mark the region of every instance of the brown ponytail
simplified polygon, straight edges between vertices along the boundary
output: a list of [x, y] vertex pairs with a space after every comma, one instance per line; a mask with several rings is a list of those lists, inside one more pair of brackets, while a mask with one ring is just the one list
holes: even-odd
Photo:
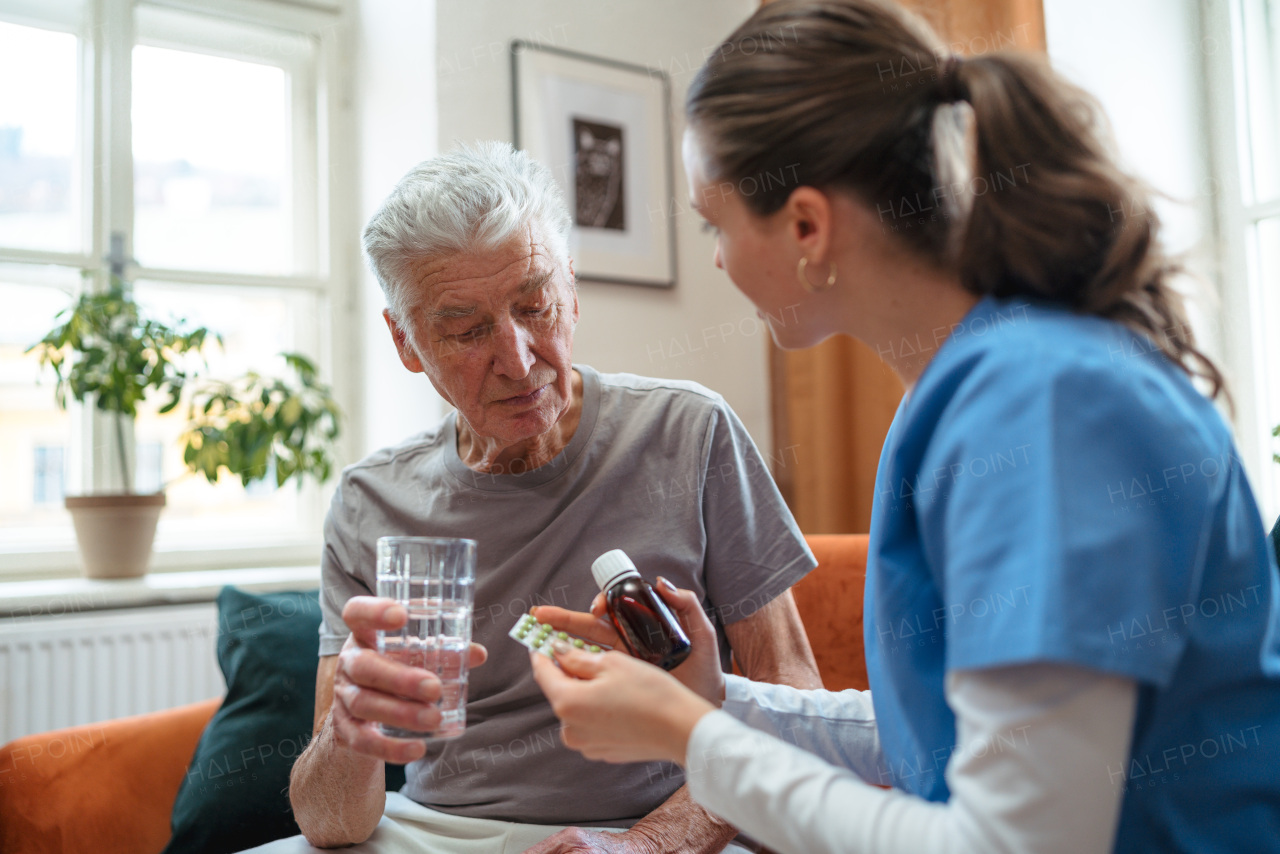
[[[1148, 189], [1118, 168], [1100, 138], [1101, 110], [1089, 95], [1057, 75], [1040, 56], [1004, 51], [963, 59], [950, 57], [940, 39], [916, 16], [884, 0], [777, 0], [760, 8], [703, 65], [688, 91], [687, 117], [718, 174], [712, 177], [746, 188], [742, 201], [762, 217], [778, 210], [798, 184], [851, 192], [878, 214], [883, 230], [940, 268], [954, 270], [972, 293], [1005, 297], [1023, 294], [1053, 300], [1080, 312], [1116, 320], [1142, 334], [1189, 374], [1207, 379], [1214, 397], [1226, 389], [1222, 373], [1194, 342], [1182, 299], [1169, 283], [1180, 268], [1163, 253]], [[764, 179], [788, 175], [788, 182]]]

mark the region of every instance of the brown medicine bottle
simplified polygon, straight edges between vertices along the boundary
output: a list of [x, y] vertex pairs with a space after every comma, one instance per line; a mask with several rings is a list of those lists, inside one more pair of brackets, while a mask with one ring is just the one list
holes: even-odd
[[605, 595], [605, 603], [610, 619], [630, 655], [667, 670], [674, 669], [691, 654], [691, 644], [678, 620], [652, 587], [639, 574], [635, 566], [623, 550], [615, 549], [597, 558], [592, 567], [593, 577]]

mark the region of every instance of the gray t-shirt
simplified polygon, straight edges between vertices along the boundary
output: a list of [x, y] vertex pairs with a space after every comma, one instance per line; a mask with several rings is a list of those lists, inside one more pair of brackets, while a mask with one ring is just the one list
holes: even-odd
[[337, 654], [349, 632], [339, 617], [347, 599], [376, 589], [375, 543], [383, 535], [469, 537], [478, 541], [473, 639], [489, 649], [488, 662], [470, 673], [465, 734], [429, 743], [426, 757], [408, 767], [405, 795], [434, 809], [465, 816], [547, 824], [627, 826], [654, 809], [683, 783], [683, 771], [669, 763], [611, 764], [590, 761], [561, 745], [558, 722], [531, 674], [527, 650], [505, 635], [520, 616], [539, 603], [586, 610], [597, 591], [589, 566], [608, 549], [623, 548], [651, 584], [659, 574], [698, 593], [720, 631], [722, 659], [729, 661], [722, 625], [744, 618], [792, 586], [816, 564], [744, 426], [721, 397], [694, 383], [597, 372], [587, 366], [575, 366], [584, 381], [580, 424], [567, 447], [549, 463], [527, 472], [497, 475], [478, 473], [463, 464], [456, 450], [456, 416], [398, 446], [380, 451], [344, 470], [325, 525], [320, 656]]

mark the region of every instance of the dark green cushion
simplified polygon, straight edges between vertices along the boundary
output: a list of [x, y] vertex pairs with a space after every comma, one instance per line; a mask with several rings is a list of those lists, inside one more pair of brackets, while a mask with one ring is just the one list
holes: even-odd
[[[220, 854], [238, 851], [299, 833], [288, 799], [289, 775], [294, 762], [310, 740], [312, 730], [320, 616], [317, 591], [254, 594], [228, 586], [218, 596], [217, 657], [228, 687], [225, 700], [204, 731], [176, 799], [171, 819], [173, 835], [164, 854]], [[403, 766], [387, 766], [387, 787], [398, 790], [404, 783]]]

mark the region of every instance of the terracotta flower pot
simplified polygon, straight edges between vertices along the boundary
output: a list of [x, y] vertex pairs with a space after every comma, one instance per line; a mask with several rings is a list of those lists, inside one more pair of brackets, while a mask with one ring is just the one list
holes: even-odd
[[162, 492], [153, 494], [106, 494], [65, 497], [65, 503], [72, 516], [85, 576], [92, 578], [128, 578], [144, 576], [150, 559], [159, 515], [165, 504], [165, 496]]

